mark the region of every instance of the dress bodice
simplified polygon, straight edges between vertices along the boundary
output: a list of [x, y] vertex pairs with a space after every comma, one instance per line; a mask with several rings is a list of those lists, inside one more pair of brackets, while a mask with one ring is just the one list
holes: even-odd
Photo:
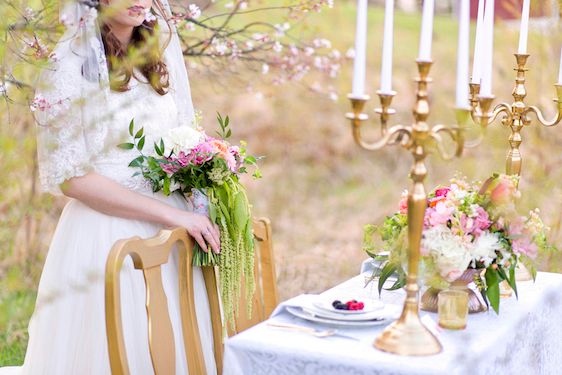
[[137, 149], [127, 150], [116, 147], [120, 143], [131, 142], [132, 138], [129, 133], [129, 124], [133, 118], [135, 133], [144, 127], [145, 145], [142, 152], [146, 155], [154, 154], [153, 143], [159, 142], [164, 133], [177, 125], [177, 109], [171, 94], [160, 95], [148, 84], [132, 78], [130, 84], [130, 90], [123, 92], [110, 92], [108, 100], [108, 124], [107, 128], [108, 134], [105, 152], [98, 156], [93, 163], [95, 171], [133, 190], [142, 190], [151, 189], [148, 181], [141, 176], [131, 176], [139, 169], [128, 167], [129, 163], [136, 157], [140, 155]]

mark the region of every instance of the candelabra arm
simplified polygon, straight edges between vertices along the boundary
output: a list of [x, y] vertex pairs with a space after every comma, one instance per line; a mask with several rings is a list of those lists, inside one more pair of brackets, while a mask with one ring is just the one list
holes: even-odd
[[[450, 160], [456, 157], [461, 156], [464, 148], [464, 138], [462, 130], [457, 126], [436, 125], [432, 129], [430, 133], [430, 137], [434, 140], [438, 151], [441, 157], [445, 160]], [[448, 134], [456, 144], [456, 148], [454, 154], [447, 151], [444, 145], [444, 140], [440, 133]]]
[[557, 114], [554, 119], [550, 121], [546, 120], [542, 112], [538, 107], [534, 106], [530, 106], [523, 112], [523, 116], [529, 113], [534, 113], [541, 124], [547, 127], [554, 126], [562, 121], [562, 84], [555, 85], [557, 96], [554, 100], [557, 104]]
[[362, 136], [360, 127], [353, 127], [353, 136], [356, 143], [362, 148], [370, 151], [379, 150], [388, 145], [399, 143], [403, 144], [407, 143], [410, 136], [410, 131], [409, 127], [401, 125], [396, 125], [391, 128], [386, 130], [384, 134], [381, 138], [376, 141], [372, 142], [365, 141]]
[[497, 119], [499, 115], [503, 113], [505, 117], [501, 120], [503, 124], [508, 124], [512, 122], [513, 118], [513, 113], [511, 107], [508, 103], [501, 103], [497, 105], [496, 105], [491, 113], [488, 121], [488, 125], [491, 124]]

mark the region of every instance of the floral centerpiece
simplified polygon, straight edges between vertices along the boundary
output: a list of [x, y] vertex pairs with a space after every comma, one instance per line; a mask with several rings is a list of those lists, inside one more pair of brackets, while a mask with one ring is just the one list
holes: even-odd
[[129, 126], [129, 132], [132, 138], [132, 142], [120, 144], [119, 147], [126, 149], [137, 149], [140, 154], [128, 166], [140, 169], [134, 175], [141, 175], [151, 183], [154, 192], [162, 191], [166, 196], [176, 192], [185, 196], [194, 207], [195, 212], [206, 214], [220, 229], [221, 252], [217, 255], [211, 251], [204, 251], [196, 242], [194, 246], [193, 266], [218, 266], [221, 298], [227, 321], [233, 322], [234, 301], [239, 299], [241, 280], [245, 279], [247, 296], [249, 303], [254, 292], [254, 242], [250, 206], [245, 190], [239, 179], [240, 175], [246, 173], [248, 164], [255, 167], [253, 175], [258, 179], [261, 175], [256, 163], [258, 158], [246, 153], [245, 143], [241, 142], [240, 146], [231, 145], [227, 140], [232, 134], [229, 124], [229, 116], [223, 118], [219, 113], [217, 117], [219, 127], [218, 138], [207, 135], [197, 124], [200, 120], [200, 115], [196, 119], [196, 127], [184, 126], [172, 129], [154, 144], [154, 151], [147, 155], [143, 152], [145, 141], [144, 129], [134, 130], [134, 119]]
[[[428, 196], [421, 247], [421, 273], [426, 285], [436, 289], [445, 289], [469, 270], [480, 270], [473, 273], [473, 278], [481, 293], [485, 302], [499, 312], [500, 282], [506, 280], [517, 296], [515, 270], [520, 261], [529, 268], [534, 278], [536, 273], [533, 261], [541, 249], [553, 248], [546, 242], [548, 229], [541, 220], [538, 210], [531, 211], [528, 216], [520, 216], [515, 209], [515, 200], [520, 194], [517, 189], [518, 177], [495, 174], [483, 184], [469, 183], [463, 178], [452, 179], [449, 185], [436, 188]], [[382, 226], [367, 225], [365, 229], [364, 248], [370, 256], [382, 261], [382, 266], [375, 276], [379, 276], [379, 293], [389, 277], [395, 273], [398, 279], [389, 289], [400, 289], [405, 283], [406, 274], [404, 266], [407, 262], [407, 191], [399, 202], [399, 211], [386, 218]], [[382, 238], [382, 253], [375, 240], [375, 234]]]

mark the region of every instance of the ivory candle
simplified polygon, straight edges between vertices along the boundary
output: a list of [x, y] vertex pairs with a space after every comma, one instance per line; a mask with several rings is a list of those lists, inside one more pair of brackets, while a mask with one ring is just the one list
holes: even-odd
[[483, 37], [484, 50], [483, 55], [482, 80], [480, 95], [487, 97], [492, 96], [492, 78], [493, 56], [494, 22], [494, 12], [495, 0], [487, 0], [486, 4], [484, 17], [485, 33]]
[[357, 0], [357, 16], [356, 29], [355, 46], [354, 69], [352, 88], [352, 94], [355, 96], [361, 96], [365, 94], [366, 47], [367, 25], [367, 14], [368, 0]]
[[384, 29], [384, 35], [382, 53], [381, 78], [381, 84], [380, 91], [385, 94], [392, 93], [392, 72], [393, 50], [393, 27], [394, 5], [394, 0], [386, 0], [385, 8]]
[[527, 54], [527, 46], [528, 34], [529, 22], [530, 4], [530, 0], [524, 0], [523, 2], [522, 15], [521, 17], [520, 32], [518, 50], [518, 54]]
[[469, 108], [469, 88], [468, 84], [469, 78], [469, 39], [470, 17], [470, 5], [469, 0], [460, 0], [459, 15], [458, 48], [457, 55], [456, 106], [458, 108]]
[[471, 83], [477, 84], [481, 84], [481, 77], [482, 55], [483, 42], [482, 42], [484, 31], [484, 27], [483, 23], [484, 19], [484, 0], [479, 0], [478, 7], [477, 20], [475, 38], [474, 50], [472, 72], [472, 76]]
[[423, 61], [431, 61], [431, 53], [432, 41], [433, 27], [434, 5], [434, 0], [424, 0], [423, 5], [422, 22], [420, 40], [419, 53], [418, 60]]

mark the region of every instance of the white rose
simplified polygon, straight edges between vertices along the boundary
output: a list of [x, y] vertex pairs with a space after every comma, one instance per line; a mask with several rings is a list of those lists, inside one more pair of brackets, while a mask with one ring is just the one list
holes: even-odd
[[171, 129], [162, 137], [165, 145], [165, 155], [168, 156], [173, 151], [175, 155], [182, 151], [186, 153], [190, 151], [200, 143], [204, 141], [204, 134], [201, 132], [189, 126], [182, 126]]

